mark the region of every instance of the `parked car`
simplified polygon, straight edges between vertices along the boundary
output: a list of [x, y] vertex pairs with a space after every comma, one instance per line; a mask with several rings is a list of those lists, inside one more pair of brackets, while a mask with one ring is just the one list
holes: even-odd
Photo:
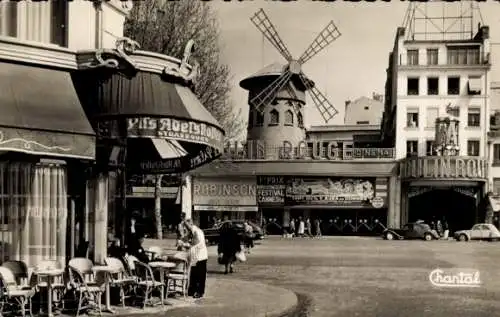
[[388, 228], [384, 230], [382, 235], [384, 239], [389, 240], [400, 239], [398, 240], [407, 239], [423, 239], [427, 241], [436, 239], [440, 239], [439, 234], [428, 225], [423, 222], [416, 222], [412, 223], [408, 223], [403, 226], [403, 228], [399, 229]]
[[454, 232], [454, 238], [458, 241], [482, 240], [495, 241], [500, 240], [500, 232], [493, 224], [479, 223], [481, 224], [476, 224], [469, 230], [462, 230]]
[[[231, 223], [232, 225], [239, 234], [243, 235], [245, 231], [244, 228], [244, 220], [227, 220], [215, 225], [211, 228], [204, 229], [203, 231], [206, 239], [209, 244], [213, 244], [218, 243], [219, 235], [219, 231], [221, 227], [222, 227], [224, 223]], [[248, 222], [251, 227], [252, 225], [254, 236], [254, 240], [258, 240], [263, 239], [264, 234], [262, 228], [252, 222]]]

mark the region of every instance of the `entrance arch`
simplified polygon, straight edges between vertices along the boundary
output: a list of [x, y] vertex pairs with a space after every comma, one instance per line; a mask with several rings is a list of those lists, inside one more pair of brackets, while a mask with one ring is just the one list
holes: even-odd
[[472, 195], [463, 193], [451, 188], [442, 188], [444, 189], [435, 188], [421, 191], [423, 192], [409, 199], [409, 210], [408, 219], [410, 223], [419, 220], [423, 220], [429, 224], [434, 221], [446, 219], [451, 233], [458, 230], [470, 229], [476, 221], [477, 207], [477, 198]]

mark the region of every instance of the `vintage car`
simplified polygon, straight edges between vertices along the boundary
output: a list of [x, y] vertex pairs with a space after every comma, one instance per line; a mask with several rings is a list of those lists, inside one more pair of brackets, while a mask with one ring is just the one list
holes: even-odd
[[500, 232], [493, 224], [482, 223], [476, 224], [469, 230], [462, 230], [454, 232], [454, 238], [458, 241], [482, 240], [495, 241], [500, 240]]
[[[233, 227], [239, 234], [244, 235], [244, 220], [227, 220], [215, 225], [211, 228], [203, 229], [206, 241], [210, 244], [214, 244], [218, 243], [219, 235], [219, 231], [222, 226], [226, 223], [231, 223]], [[263, 239], [264, 234], [262, 229], [257, 225], [249, 221], [250, 226], [252, 226], [254, 235], [254, 240], [258, 240]]]
[[406, 223], [401, 229], [396, 229], [388, 228], [382, 233], [382, 237], [387, 240], [391, 240], [398, 239], [400, 240], [405, 239], [423, 239], [429, 241], [435, 239], [440, 239], [439, 234], [428, 225], [423, 222]]

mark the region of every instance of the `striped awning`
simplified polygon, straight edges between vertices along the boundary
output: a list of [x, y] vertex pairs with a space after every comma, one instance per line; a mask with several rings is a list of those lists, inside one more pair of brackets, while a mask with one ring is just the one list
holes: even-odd
[[[89, 118], [97, 127], [97, 134], [100, 139], [127, 138], [134, 148], [127, 145], [127, 167], [134, 173], [144, 174], [163, 173], [179, 173], [187, 171], [212, 161], [219, 157], [223, 150], [224, 142], [224, 132], [219, 123], [198, 99], [192, 90], [181, 83], [168, 81], [160, 74], [143, 70], [138, 71], [132, 75], [87, 70], [76, 72], [73, 77], [75, 85]], [[150, 147], [148, 139], [152, 139], [156, 150], [150, 157], [142, 150], [142, 146], [135, 141], [143, 142], [144, 147]]]

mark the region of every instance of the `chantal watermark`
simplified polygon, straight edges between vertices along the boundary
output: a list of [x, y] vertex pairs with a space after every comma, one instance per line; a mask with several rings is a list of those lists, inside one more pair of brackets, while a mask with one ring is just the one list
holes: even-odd
[[481, 287], [480, 273], [478, 270], [466, 269], [441, 269], [439, 268], [432, 271], [429, 275], [429, 279], [432, 285], [439, 287]]

